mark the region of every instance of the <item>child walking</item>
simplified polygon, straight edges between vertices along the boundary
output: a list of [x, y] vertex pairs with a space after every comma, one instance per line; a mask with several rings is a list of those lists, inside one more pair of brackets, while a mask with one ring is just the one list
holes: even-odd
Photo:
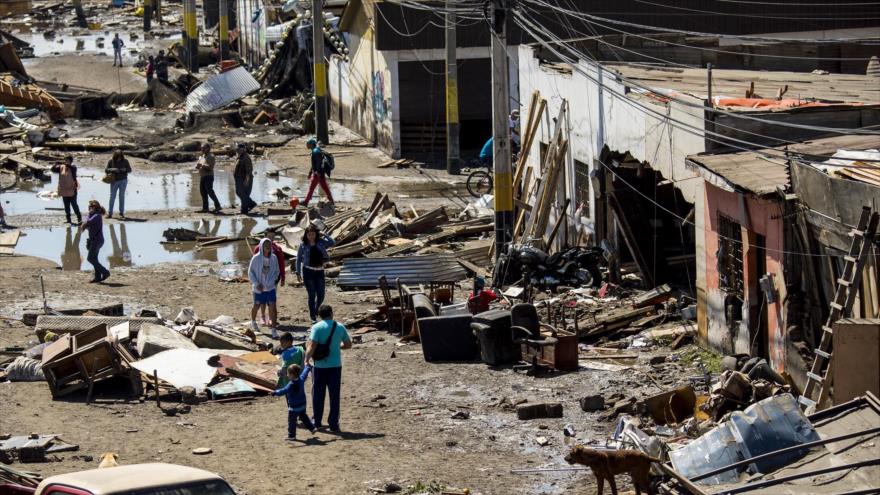
[[306, 409], [307, 401], [304, 387], [304, 383], [311, 370], [311, 366], [307, 364], [304, 368], [297, 364], [291, 364], [287, 369], [289, 383], [283, 387], [278, 389], [273, 392], [273, 396], [278, 396], [285, 395], [288, 407], [288, 430], [287, 441], [296, 441], [296, 425], [298, 420], [302, 421], [304, 427], [314, 434], [316, 430], [310, 418], [306, 413]]
[[294, 364], [301, 366], [304, 364], [304, 351], [299, 347], [293, 345], [293, 335], [287, 331], [281, 334], [279, 341], [280, 345], [278, 352], [282, 365], [279, 371], [279, 379], [277, 385], [279, 387], [283, 387], [289, 383], [288, 374], [287, 369]]

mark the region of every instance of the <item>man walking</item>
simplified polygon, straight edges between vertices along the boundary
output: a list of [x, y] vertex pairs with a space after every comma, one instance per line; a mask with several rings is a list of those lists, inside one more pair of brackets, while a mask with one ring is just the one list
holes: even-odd
[[169, 79], [168, 70], [168, 61], [166, 56], [164, 50], [160, 50], [155, 60], [155, 66], [156, 76], [159, 81], [167, 84]]
[[214, 178], [215, 157], [211, 151], [211, 145], [208, 143], [203, 143], [201, 151], [201, 155], [198, 160], [196, 165], [196, 169], [199, 173], [200, 179], [200, 192], [202, 200], [202, 208], [199, 212], [204, 213], [208, 212], [208, 201], [209, 197], [212, 199], [215, 207], [213, 211], [216, 214], [220, 213], [221, 208], [220, 203], [213, 188]]
[[246, 145], [240, 142], [237, 146], [237, 161], [233, 173], [235, 184], [236, 193], [241, 203], [240, 210], [242, 214], [248, 214], [257, 204], [250, 198], [253, 182], [253, 163], [247, 152]]
[[110, 186], [111, 186], [109, 206], [108, 218], [112, 218], [113, 214], [114, 205], [117, 195], [119, 196], [119, 208], [120, 218], [125, 219], [125, 195], [128, 175], [132, 170], [130, 163], [124, 156], [121, 150], [117, 149], [113, 153], [112, 158], [108, 162], [105, 172], [111, 179]]
[[123, 66], [122, 55], [122, 50], [125, 45], [123, 41], [119, 37], [119, 33], [116, 33], [112, 41], [112, 45], [114, 53], [114, 67], [118, 66], [121, 67]]
[[342, 368], [342, 350], [352, 348], [352, 342], [343, 325], [333, 320], [333, 309], [328, 305], [322, 305], [318, 312], [321, 321], [312, 326], [305, 357], [305, 362], [314, 361], [313, 394], [313, 421], [316, 428], [321, 428], [325, 398], [325, 394], [329, 391], [330, 408], [328, 420], [330, 431], [339, 432], [340, 401]]
[[332, 157], [328, 154], [322, 151], [315, 138], [311, 138], [306, 142], [307, 148], [311, 150], [311, 167], [308, 176], [310, 180], [309, 188], [303, 204], [307, 206], [317, 186], [320, 185], [331, 205], [335, 203], [331, 193], [326, 177], [329, 177], [332, 167]]

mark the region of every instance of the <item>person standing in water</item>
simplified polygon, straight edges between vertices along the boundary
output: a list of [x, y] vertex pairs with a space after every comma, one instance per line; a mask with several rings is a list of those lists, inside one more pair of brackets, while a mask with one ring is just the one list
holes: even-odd
[[[77, 202], [77, 193], [79, 186], [77, 178], [77, 168], [73, 163], [73, 157], [69, 155], [64, 158], [63, 163], [52, 166], [52, 172], [59, 173], [57, 191], [59, 196], [62, 198], [66, 217], [66, 222], [71, 225], [78, 225], [82, 223], [82, 217]], [[77, 219], [76, 224], [72, 223], [71, 208], [75, 214]]]
[[88, 251], [87, 261], [94, 266], [95, 273], [94, 277], [89, 283], [95, 283], [102, 282], [110, 276], [110, 271], [101, 264], [99, 260], [99, 252], [104, 243], [103, 228], [103, 216], [106, 212], [104, 208], [95, 200], [90, 200], [88, 208], [88, 216], [86, 222], [82, 224], [81, 231], [88, 231], [89, 236], [86, 242], [86, 246]]

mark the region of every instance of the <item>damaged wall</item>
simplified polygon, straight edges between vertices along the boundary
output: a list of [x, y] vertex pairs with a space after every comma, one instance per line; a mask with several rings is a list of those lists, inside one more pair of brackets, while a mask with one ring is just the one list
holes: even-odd
[[[699, 175], [685, 165], [687, 155], [705, 151], [704, 139], [671, 123], [671, 118], [698, 129], [703, 129], [703, 110], [671, 101], [660, 106], [655, 100], [640, 96], [627, 95], [626, 85], [613, 72], [603, 71], [599, 86], [600, 69], [590, 62], [580, 61], [578, 70], [560, 70], [558, 65], [548, 66], [536, 57], [538, 49], [530, 45], [520, 45], [519, 50], [520, 83], [522, 99], [521, 116], [524, 130], [530, 94], [537, 89], [547, 101], [547, 108], [526, 163], [533, 168], [533, 177], [539, 177], [541, 144], [551, 141], [554, 128], [553, 119], [557, 116], [562, 99], [568, 101], [570, 115], [567, 124], [570, 154], [565, 177], [565, 190], [568, 197], [576, 198], [576, 162], [588, 165], [591, 174], [602, 172], [603, 167], [597, 160], [603, 145], [622, 154], [627, 152], [639, 161], [647, 163], [675, 185], [686, 201], [694, 205], [696, 230], [700, 232], [703, 227], [703, 180], [691, 180]], [[697, 298], [705, 284], [703, 280], [705, 261], [702, 235], [696, 235]], [[587, 218], [583, 219], [592, 230], [597, 211], [595, 181], [590, 181], [589, 188], [591, 202], [582, 210]], [[571, 203], [567, 218], [573, 218], [578, 205]], [[677, 96], [701, 103], [698, 99], [683, 95]], [[702, 326], [700, 334], [705, 341], [706, 327]], [[653, 111], [649, 112], [637, 105], [645, 105]], [[638, 98], [638, 104], [628, 98]], [[551, 225], [555, 222], [555, 211]]]
[[[782, 303], [786, 298], [785, 280], [783, 270], [783, 230], [782, 207], [778, 201], [727, 191], [706, 182], [705, 187], [704, 231], [705, 253], [705, 307], [708, 342], [714, 348], [725, 353], [751, 353], [753, 339], [756, 349], [765, 348], [771, 365], [779, 372], [785, 370], [785, 321]], [[742, 303], [741, 310], [737, 311], [735, 290], [721, 287], [732, 283], [725, 278], [724, 257], [731, 256], [731, 252], [725, 252], [724, 221], [740, 227], [740, 236], [726, 245], [741, 248]], [[771, 274], [775, 294], [774, 302], [768, 303], [758, 280], [767, 273]], [[766, 334], [754, 339], [759, 329], [766, 329]]]

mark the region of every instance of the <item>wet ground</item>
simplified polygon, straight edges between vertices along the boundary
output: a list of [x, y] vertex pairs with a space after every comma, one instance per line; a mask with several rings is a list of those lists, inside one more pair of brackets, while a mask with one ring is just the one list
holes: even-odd
[[[129, 176], [125, 199], [126, 214], [136, 218], [139, 211], [193, 209], [202, 207], [198, 174], [189, 163], [170, 167], [165, 166], [148, 170], [137, 170]], [[2, 193], [5, 211], [9, 215], [31, 215], [62, 208], [62, 200], [55, 194], [57, 175], [53, 173], [50, 182], [32, 180], [19, 182], [19, 189]], [[283, 172], [277, 176], [268, 176], [265, 172], [276, 169], [272, 161], [256, 159], [254, 164], [255, 174], [251, 198], [260, 203], [280, 199], [274, 192], [281, 190], [286, 197], [304, 198], [308, 188], [305, 178], [292, 171]], [[108, 208], [110, 186], [101, 180], [104, 174], [103, 169], [89, 166], [78, 167], [80, 186], [78, 193], [78, 203], [82, 209], [94, 198]], [[238, 203], [232, 174], [233, 164], [230, 160], [218, 160], [215, 176], [214, 189], [223, 208], [230, 209], [231, 205]], [[357, 184], [335, 181], [331, 185], [331, 191], [337, 201], [345, 203], [355, 201]], [[119, 212], [118, 205], [113, 212]]]
[[[204, 219], [184, 222], [138, 222], [108, 223], [104, 230], [105, 243], [100, 253], [101, 262], [112, 269], [124, 267], [145, 266], [160, 263], [194, 261], [224, 262], [245, 261], [251, 258], [252, 252], [244, 240], [199, 249], [191, 242], [176, 244], [162, 243], [162, 233], [169, 228], [184, 228], [198, 231], [210, 236], [244, 237], [261, 232], [269, 223], [263, 218], [237, 217], [221, 220]], [[64, 270], [91, 270], [91, 265], [86, 262], [87, 251], [85, 245], [86, 234], [80, 233], [78, 228], [70, 226], [48, 228], [27, 229], [16, 247], [16, 253], [43, 258], [55, 262]]]

